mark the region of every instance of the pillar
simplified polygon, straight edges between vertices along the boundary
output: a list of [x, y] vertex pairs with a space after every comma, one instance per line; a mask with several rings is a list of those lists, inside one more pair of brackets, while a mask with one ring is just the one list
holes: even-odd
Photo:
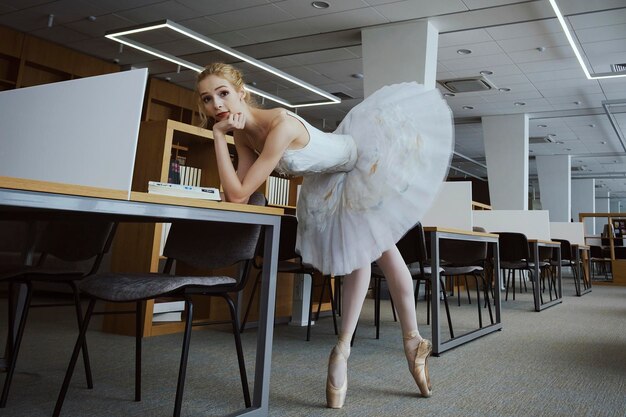
[[490, 197], [491, 205], [494, 210], [528, 210], [528, 151], [529, 147], [528, 134], [528, 116], [525, 114], [482, 116], [482, 123]]
[[[571, 204], [572, 216], [575, 222], [579, 222], [579, 213], [596, 213], [595, 196], [595, 179], [571, 179]], [[584, 225], [585, 235], [593, 235], [596, 233], [595, 228], [595, 222], [593, 218], [586, 218], [584, 221]]]
[[536, 161], [542, 209], [549, 210], [549, 218], [551, 222], [570, 222], [571, 216], [571, 155], [558, 155], [556, 156], [537, 156]]

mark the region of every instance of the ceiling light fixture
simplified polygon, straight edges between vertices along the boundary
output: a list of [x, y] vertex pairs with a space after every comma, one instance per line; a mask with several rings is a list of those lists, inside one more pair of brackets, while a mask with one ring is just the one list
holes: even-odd
[[544, 124], [540, 124], [538, 125], [537, 126], [537, 127], [544, 128], [545, 128], [548, 126]]
[[605, 73], [591, 74], [588, 70], [577, 47], [572, 36], [563, 16], [556, 3], [556, 0], [549, 0], [549, 2], [552, 7], [569, 43], [572, 48], [575, 55], [587, 78], [591, 80], [594, 79], [602, 79], [622, 77], [626, 77], [626, 73], [618, 74]]
[[509, 88], [502, 87], [502, 88], [497, 89], [502, 92], [508, 92], [512, 90]]
[[484, 71], [480, 71], [480, 74], [484, 76], [488, 75], [492, 75], [493, 73], [492, 71], [486, 70], [482, 70]]
[[330, 5], [328, 2], [322, 1], [313, 1], [311, 4], [312, 7], [318, 9], [326, 9], [330, 7]]
[[524, 102], [515, 102], [514, 105], [517, 106], [523, 106], [527, 104]]
[[458, 52], [457, 53], [461, 55], [467, 55], [472, 53], [472, 51], [468, 49], [460, 49], [456, 51]]
[[443, 96], [446, 97], [455, 97], [455, 94], [451, 93], [443, 93]]
[[357, 79], [363, 79], [364, 77], [365, 76], [361, 73], [355, 73], [350, 75], [352, 76], [350, 77]]
[[296, 78], [256, 59], [242, 53], [169, 20], [162, 21], [106, 33], [105, 37], [123, 44], [197, 72], [202, 72], [204, 67], [146, 45], [126, 37], [131, 34], [166, 28], [172, 30], [189, 38], [216, 49], [298, 86], [310, 91], [329, 100], [294, 104], [286, 100], [246, 84], [245, 89], [255, 94], [291, 108], [315, 106], [340, 103], [341, 99], [310, 84]]
[[472, 106], [463, 106], [462, 109], [468, 110], [472, 110], [475, 108]]

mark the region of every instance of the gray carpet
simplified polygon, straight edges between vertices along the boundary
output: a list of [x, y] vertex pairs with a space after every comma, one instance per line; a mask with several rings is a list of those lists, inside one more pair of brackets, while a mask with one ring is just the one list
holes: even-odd
[[[433, 397], [422, 399], [407, 369], [403, 353], [399, 324], [394, 322], [388, 302], [384, 304], [380, 340], [374, 339], [373, 301], [366, 300], [349, 364], [349, 389], [345, 407], [340, 410], [325, 409], [324, 391], [327, 356], [335, 340], [330, 317], [321, 319], [312, 329], [312, 341], [305, 342], [306, 328], [279, 325], [275, 327], [270, 403], [271, 416], [626, 416], [626, 287], [594, 286], [593, 293], [576, 298], [571, 278], [564, 281], [564, 303], [539, 313], [534, 312], [531, 293], [519, 294], [516, 301], [503, 302], [503, 330], [452, 350], [430, 360]], [[133, 403], [133, 338], [100, 333], [97, 321], [88, 335], [96, 388], [87, 391], [81, 366], [77, 368], [64, 409], [64, 416], [169, 416], [172, 412], [181, 342], [180, 334], [144, 339], [143, 402]], [[31, 314], [7, 408], [0, 410], [0, 416], [47, 416], [51, 414], [76, 333], [75, 322], [70, 308], [34, 309]], [[228, 414], [243, 406], [232, 336], [225, 327], [213, 327], [193, 333], [183, 413], [187, 416], [211, 416]], [[475, 303], [469, 306], [465, 297], [460, 308], [453, 298], [451, 307], [455, 332], [459, 333], [477, 324]], [[255, 330], [247, 330], [243, 336], [249, 376], [252, 381], [254, 364]], [[419, 302], [418, 317], [422, 334], [429, 338], [431, 329], [425, 324], [425, 303]]]

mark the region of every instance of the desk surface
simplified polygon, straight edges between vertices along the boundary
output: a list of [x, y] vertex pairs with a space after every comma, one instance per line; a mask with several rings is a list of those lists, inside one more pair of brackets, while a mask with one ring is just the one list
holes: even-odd
[[[0, 188], [40, 192], [88, 197], [103, 198], [117, 200], [128, 200], [126, 191], [59, 183], [27, 179], [7, 177], [0, 176]], [[280, 208], [249, 205], [190, 198], [167, 196], [136, 192], [131, 192], [130, 201], [192, 207], [265, 214], [282, 215], [285, 211]]]
[[427, 226], [429, 227], [424, 227], [424, 231], [427, 232], [453, 233], [455, 234], [471, 236], [476, 236], [487, 237], [498, 238], [498, 234], [482, 232], [478, 232], [451, 228], [432, 226]]

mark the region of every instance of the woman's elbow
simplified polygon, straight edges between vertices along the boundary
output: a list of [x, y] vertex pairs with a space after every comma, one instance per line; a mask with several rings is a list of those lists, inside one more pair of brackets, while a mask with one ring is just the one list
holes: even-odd
[[243, 204], [247, 204], [250, 196], [248, 195], [239, 195], [232, 193], [225, 193], [226, 201], [234, 203]]

